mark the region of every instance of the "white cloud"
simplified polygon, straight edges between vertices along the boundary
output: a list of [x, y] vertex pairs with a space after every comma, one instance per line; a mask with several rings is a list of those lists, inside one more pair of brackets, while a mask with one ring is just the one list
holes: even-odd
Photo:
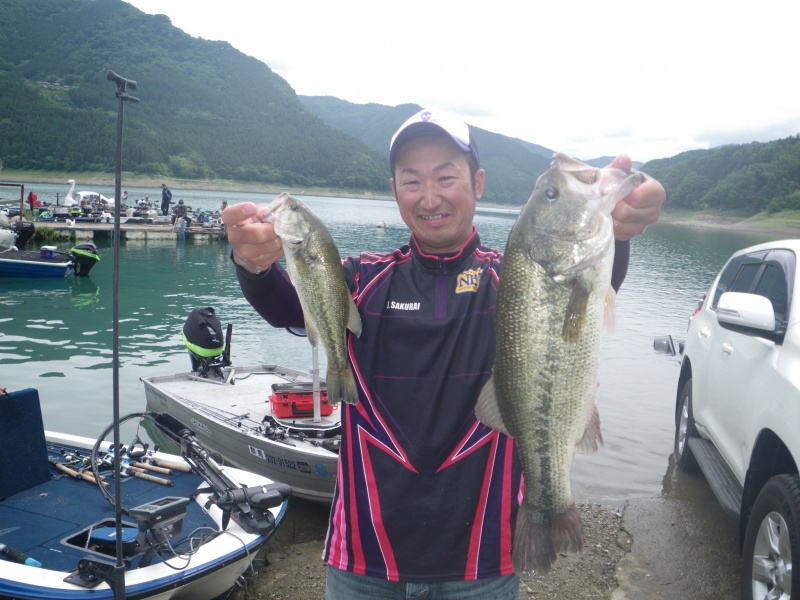
[[449, 109], [474, 125], [585, 158], [624, 152], [641, 161], [724, 143], [766, 141], [800, 133], [800, 83], [796, 74], [796, 28], [800, 18], [800, 3], [771, 0], [741, 5], [715, 0], [636, 1], [620, 0], [611, 4], [582, 0], [560, 3], [521, 3], [515, 0], [476, 1], [408, 0], [400, 5], [360, 0], [286, 2], [183, 0], [130, 0], [133, 5], [150, 14], [166, 13], [177, 28], [206, 39], [224, 39], [245, 53], [265, 62], [301, 95], [331, 95], [355, 103], [401, 104], [412, 103]]

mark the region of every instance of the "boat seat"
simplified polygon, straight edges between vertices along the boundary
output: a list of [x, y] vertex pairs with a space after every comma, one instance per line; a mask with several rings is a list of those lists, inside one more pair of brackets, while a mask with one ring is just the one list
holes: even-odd
[[0, 395], [0, 438], [2, 445], [0, 452], [0, 500], [50, 480], [51, 476], [38, 391], [30, 388]]

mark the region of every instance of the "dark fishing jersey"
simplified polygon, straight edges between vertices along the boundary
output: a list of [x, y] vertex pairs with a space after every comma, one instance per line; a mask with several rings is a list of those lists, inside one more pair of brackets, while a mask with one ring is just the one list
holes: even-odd
[[[394, 581], [419, 582], [489, 578], [513, 573], [511, 558], [513, 526], [522, 496], [522, 473], [513, 440], [479, 422], [474, 415], [475, 402], [493, 367], [495, 355], [494, 324], [495, 304], [502, 254], [481, 244], [476, 231], [458, 254], [434, 256], [423, 253], [414, 241], [390, 253], [365, 253], [343, 261], [344, 270], [363, 323], [360, 339], [348, 333], [348, 351], [359, 391], [359, 405], [342, 405], [342, 437], [337, 482], [323, 558], [332, 567]], [[244, 296], [267, 321], [276, 327], [303, 328], [302, 312], [286, 272], [275, 264], [266, 276], [252, 276], [237, 268]], [[627, 265], [626, 247], [618, 258]]]

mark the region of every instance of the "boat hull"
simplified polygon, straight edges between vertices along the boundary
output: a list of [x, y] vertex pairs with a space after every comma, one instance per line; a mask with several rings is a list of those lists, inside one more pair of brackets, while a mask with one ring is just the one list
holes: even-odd
[[[263, 365], [253, 367], [226, 369], [226, 378], [233, 383], [201, 378], [189, 373], [143, 378], [148, 410], [168, 412], [189, 426], [204, 446], [220, 455], [226, 464], [257, 473], [292, 487], [293, 496], [325, 504], [332, 502], [338, 464], [338, 453], [327, 449], [326, 438], [298, 436], [272, 439], [265, 435], [264, 417], [273, 417], [269, 400], [272, 385], [298, 381], [307, 381], [309, 377], [298, 371], [273, 365]], [[332, 430], [339, 430], [339, 411], [337, 407], [330, 416], [323, 417], [320, 426]], [[280, 424], [293, 423], [304, 426], [311, 424], [311, 419], [299, 418], [292, 420], [279, 419]]]
[[[115, 559], [101, 555], [91, 549], [82, 550], [69, 543], [89, 523], [113, 522], [114, 511], [92, 484], [62, 476], [0, 501], [0, 542], [19, 549], [42, 563], [41, 569], [0, 559], [0, 597], [20, 599], [77, 600], [114, 600], [113, 590], [104, 582], [90, 589], [65, 581], [74, 569], [63, 564], [77, 565], [78, 560], [87, 556], [114, 565]], [[209, 600], [226, 592], [249, 567], [255, 554], [268, 540], [275, 530], [263, 534], [246, 532], [232, 519], [225, 532], [205, 540], [190, 557], [174, 556], [162, 563], [157, 557], [149, 564], [125, 571], [125, 597], [130, 600]], [[185, 527], [191, 527], [193, 536], [197, 522], [210, 531], [222, 531], [224, 518], [221, 510], [215, 505], [206, 507], [210, 493], [197, 494], [187, 510], [187, 517], [194, 515]], [[153, 502], [153, 498], [177, 494], [181, 484], [159, 490], [157, 484], [131, 478], [122, 484], [123, 494], [132, 494], [128, 501], [128, 507], [138, 497], [142, 503]], [[46, 440], [52, 457], [52, 448], [90, 450], [95, 440], [45, 431]], [[227, 467], [228, 474], [245, 486], [265, 485], [270, 482], [261, 476]], [[37, 501], [46, 497], [58, 504], [56, 511], [37, 513]], [[207, 488], [205, 481], [194, 475], [185, 475], [195, 479], [188, 482], [192, 490]], [[277, 525], [283, 517], [287, 506], [286, 502], [271, 510]], [[179, 456], [158, 453], [153, 456], [174, 463], [184, 463]], [[33, 541], [33, 535], [44, 531], [46, 540], [50, 528], [53, 538], [48, 541]], [[70, 523], [79, 512], [90, 514], [86, 523]], [[71, 485], [62, 499], [57, 499], [53, 490]], [[123, 514], [123, 521], [134, 527], [131, 517]], [[99, 497], [99, 506], [93, 499]]]
[[41, 258], [40, 253], [24, 251], [7, 251], [0, 254], [0, 277], [27, 278], [65, 278], [73, 269], [72, 259], [62, 256], [55, 256], [51, 258]]

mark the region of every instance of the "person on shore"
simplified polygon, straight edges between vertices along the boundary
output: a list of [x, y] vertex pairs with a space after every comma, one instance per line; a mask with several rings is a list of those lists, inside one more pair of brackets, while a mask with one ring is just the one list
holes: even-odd
[[[483, 192], [486, 173], [480, 166], [478, 148], [468, 126], [452, 116], [423, 110], [402, 125], [390, 142], [390, 185], [401, 216], [412, 234], [408, 243], [391, 252], [368, 252], [343, 260], [343, 271], [362, 318], [362, 335], [348, 335], [349, 356], [359, 389], [359, 404], [342, 406], [342, 437], [336, 486], [323, 558], [327, 565], [326, 599], [419, 597], [517, 599], [520, 584], [511, 564], [512, 535], [522, 484], [521, 469], [513, 440], [479, 422], [474, 413], [476, 400], [493, 367], [495, 352], [493, 315], [503, 255], [482, 244], [473, 222], [476, 205]], [[250, 304], [271, 326], [302, 332], [304, 321], [297, 295], [284, 269], [276, 262], [284, 252], [264, 207], [245, 202], [228, 207], [223, 214], [240, 288]], [[648, 178], [614, 209], [616, 245], [614, 280], [619, 288], [628, 266], [629, 240], [657, 220], [666, 193], [658, 181]], [[612, 165], [630, 169], [630, 158], [618, 156]], [[464, 274], [470, 275], [470, 285], [464, 285]]]
[[161, 211], [163, 216], [168, 216], [170, 209], [170, 205], [173, 204], [172, 199], [172, 193], [165, 183], [162, 183]]

